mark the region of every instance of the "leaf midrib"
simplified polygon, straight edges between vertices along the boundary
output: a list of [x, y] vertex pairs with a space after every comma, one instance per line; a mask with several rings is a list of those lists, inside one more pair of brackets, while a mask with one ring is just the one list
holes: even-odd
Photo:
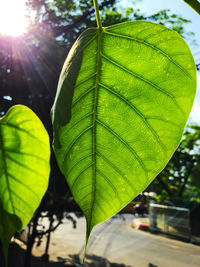
[[103, 30], [104, 29], [100, 28], [96, 30], [98, 31], [97, 35], [98, 37], [97, 50], [97, 67], [96, 76], [94, 96], [94, 102], [93, 119], [92, 138], [92, 176], [93, 180], [92, 185], [92, 196], [89, 213], [88, 230], [87, 236], [88, 235], [89, 238], [89, 236], [91, 229], [91, 225], [93, 209], [95, 200], [96, 190], [96, 172], [97, 174], [96, 165], [96, 130], [97, 116], [98, 96], [101, 68], [101, 64], [102, 56], [101, 56], [103, 44]]

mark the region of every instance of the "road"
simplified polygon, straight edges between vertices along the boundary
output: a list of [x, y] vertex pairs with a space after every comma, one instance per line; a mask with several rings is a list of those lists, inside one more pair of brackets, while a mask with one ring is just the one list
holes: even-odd
[[[121, 217], [115, 217], [102, 224], [97, 226], [90, 238], [88, 245], [87, 254], [94, 255], [104, 258], [113, 263], [124, 264], [124, 266], [139, 267], [200, 267], [200, 247], [195, 245], [174, 240], [133, 229], [129, 226], [134, 216], [130, 215], [125, 215], [125, 221], [123, 221]], [[78, 254], [81, 256], [83, 252], [85, 236], [85, 220], [83, 218], [78, 219], [77, 228], [73, 230], [71, 223], [67, 221], [62, 225], [52, 234], [49, 251], [51, 261], [52, 260], [68, 258], [68, 255], [73, 254]], [[38, 256], [44, 253], [44, 248], [40, 247], [38, 248], [34, 248], [34, 254]], [[94, 267], [99, 266], [95, 263], [94, 263]], [[105, 264], [100, 266], [110, 266]]]

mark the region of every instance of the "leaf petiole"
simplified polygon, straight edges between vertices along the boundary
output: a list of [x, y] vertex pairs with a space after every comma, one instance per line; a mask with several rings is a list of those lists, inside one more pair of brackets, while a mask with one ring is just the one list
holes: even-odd
[[99, 28], [102, 28], [102, 25], [100, 17], [98, 4], [98, 0], [93, 0], [94, 5], [95, 9], [97, 23], [97, 27]]

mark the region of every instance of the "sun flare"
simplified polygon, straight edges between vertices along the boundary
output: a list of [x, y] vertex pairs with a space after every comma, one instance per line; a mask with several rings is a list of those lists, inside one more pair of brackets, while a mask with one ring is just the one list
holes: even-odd
[[25, 0], [0, 0], [0, 34], [14, 36], [19, 36], [26, 32], [26, 28], [28, 25], [28, 21], [26, 17], [26, 9]]

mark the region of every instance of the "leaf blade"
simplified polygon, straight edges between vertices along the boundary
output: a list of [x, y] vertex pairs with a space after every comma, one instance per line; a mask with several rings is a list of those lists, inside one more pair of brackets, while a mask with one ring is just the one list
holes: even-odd
[[[55, 142], [54, 149], [58, 163], [69, 184], [75, 199], [82, 209], [87, 219], [87, 238], [96, 224], [109, 218], [121, 209], [147, 186], [165, 166], [178, 145], [194, 99], [196, 84], [196, 73], [194, 61], [190, 51], [183, 39], [176, 33], [160, 25], [148, 22], [128, 22], [97, 30], [97, 35], [83, 51], [80, 70], [77, 77], [74, 89], [71, 110], [71, 119], [66, 125], [58, 126], [55, 138], [59, 140], [61, 147], [57, 147]], [[56, 101], [53, 108], [56, 109]], [[54, 121], [58, 121], [55, 115]], [[177, 82], [181, 88], [177, 87]]]
[[[50, 148], [48, 135], [41, 122], [37, 116], [28, 108], [22, 105], [12, 106], [5, 116], [0, 119], [0, 165], [1, 169], [0, 178], [0, 189], [1, 215], [4, 214], [8, 225], [3, 218], [0, 218], [3, 231], [7, 233], [7, 237], [5, 234], [1, 234], [0, 238], [4, 246], [8, 246], [8, 242], [15, 231], [20, 231], [26, 226], [32, 217], [36, 209], [39, 205], [44, 194], [47, 189], [50, 169], [49, 158], [50, 160]], [[16, 227], [14, 220], [20, 221], [21, 227]]]

